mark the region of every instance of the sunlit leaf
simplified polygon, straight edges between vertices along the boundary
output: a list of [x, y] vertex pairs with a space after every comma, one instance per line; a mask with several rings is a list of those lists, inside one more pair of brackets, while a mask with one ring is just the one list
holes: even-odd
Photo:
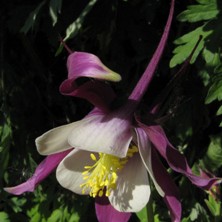
[[35, 205], [34, 204], [34, 208], [33, 206], [30, 210], [28, 210], [27, 214], [30, 218], [30, 222], [45, 222], [45, 221], [41, 214], [42, 213], [40, 209], [38, 208], [40, 208], [40, 204], [39, 203]]
[[205, 199], [205, 202], [208, 207], [208, 208], [213, 216], [215, 217], [220, 216], [221, 212], [221, 205], [220, 201], [215, 200], [210, 194], [208, 199], [209, 200]]
[[206, 63], [206, 66], [217, 66], [220, 62], [220, 48], [217, 46], [220, 45], [222, 31], [221, 22], [221, 17], [216, 17], [219, 13], [219, 8], [218, 4], [216, 0], [208, 1], [210, 0], [198, 0], [199, 4], [195, 5], [189, 5], [186, 10], [179, 14], [178, 20], [182, 22], [198, 22], [203, 20], [205, 23], [194, 30], [189, 32], [175, 40], [174, 43], [178, 46], [173, 50], [174, 55], [170, 62], [170, 67], [173, 67], [177, 65], [182, 63], [189, 55], [194, 47], [195, 43], [200, 36], [204, 36], [200, 43], [190, 63], [194, 63], [198, 55], [202, 50], [202, 56]]
[[173, 51], [174, 55], [170, 61], [170, 66], [171, 68], [177, 65], [178, 64], [180, 64], [185, 61], [190, 54], [193, 49], [198, 41], [199, 37], [201, 36], [203, 37], [200, 42], [196, 50], [195, 51], [191, 60], [191, 63], [194, 63], [197, 57], [203, 48], [205, 39], [214, 31], [212, 30], [204, 30], [204, 27], [206, 26], [202, 26], [180, 37], [173, 42], [177, 45], [178, 45]]
[[0, 221], [3, 222], [10, 222], [10, 220], [8, 214], [5, 212], [0, 212]]
[[51, 215], [48, 219], [47, 221], [50, 222], [60, 222], [62, 218], [63, 214], [61, 210], [59, 209], [57, 209], [53, 211]]
[[202, 54], [207, 66], [211, 66], [214, 67], [220, 63], [220, 53], [216, 51], [216, 53], [214, 50], [214, 52], [208, 49], [209, 48], [204, 48], [203, 52]]
[[205, 209], [204, 210], [203, 206], [198, 203], [196, 203], [194, 207], [192, 209], [190, 215], [190, 220], [187, 221], [194, 221], [209, 222], [209, 216]]
[[144, 222], [148, 221], [148, 217], [147, 214], [148, 216], [147, 207], [145, 207], [140, 211], [136, 213], [136, 214], [140, 220], [140, 222]]
[[196, 22], [204, 20], [214, 19], [219, 14], [219, 10], [217, 5], [217, 1], [215, 0], [198, 0], [196, 1], [200, 3], [196, 5], [190, 5], [186, 7], [188, 8], [177, 16], [178, 20], [182, 22]]

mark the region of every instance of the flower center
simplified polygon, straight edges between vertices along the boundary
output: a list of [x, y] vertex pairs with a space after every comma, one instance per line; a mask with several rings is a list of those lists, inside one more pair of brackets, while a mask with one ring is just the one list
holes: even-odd
[[138, 152], [138, 148], [134, 145], [131, 145], [128, 150], [127, 155], [125, 158], [120, 158], [112, 155], [101, 153], [96, 157], [96, 155], [92, 153], [90, 155], [91, 159], [96, 163], [91, 166], [86, 166], [84, 167], [85, 171], [82, 173], [83, 177], [83, 179], [87, 181], [79, 186], [82, 188], [82, 194], [85, 194], [86, 190], [90, 190], [89, 195], [93, 197], [96, 197], [97, 195], [101, 197], [105, 193], [106, 196], [109, 196], [112, 190], [116, 188], [116, 183], [118, 176], [118, 171], [120, 171], [131, 157], [135, 154], [134, 153]]

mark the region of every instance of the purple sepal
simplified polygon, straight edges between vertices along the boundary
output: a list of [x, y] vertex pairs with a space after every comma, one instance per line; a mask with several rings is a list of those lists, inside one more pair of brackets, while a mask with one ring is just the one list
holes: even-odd
[[115, 94], [111, 87], [108, 84], [94, 80], [95, 81], [89, 81], [79, 86], [75, 83], [75, 80], [67, 79], [60, 86], [60, 92], [64, 95], [74, 96], [77, 97], [85, 99], [95, 106], [96, 107], [106, 112], [109, 108], [110, 103], [112, 102], [115, 97]]
[[32, 177], [27, 180], [27, 181], [21, 184], [14, 187], [8, 187], [4, 188], [5, 191], [12, 194], [17, 195], [23, 194], [25, 192], [33, 192], [38, 184], [46, 178], [49, 174], [53, 172], [53, 171], [61, 161], [72, 149], [62, 152], [58, 153], [47, 156], [37, 167]]
[[108, 198], [106, 197], [97, 197], [95, 202], [95, 206], [97, 218], [99, 222], [126, 222], [130, 219], [131, 215], [131, 213], [127, 212], [120, 212], [118, 211], [114, 208], [112, 206], [109, 202]]
[[[107, 106], [114, 100], [115, 95], [111, 87], [107, 84], [100, 81], [120, 81], [121, 79], [120, 75], [107, 68], [100, 60], [98, 57], [92, 54], [84, 52], [75, 52], [68, 56], [67, 62], [68, 74], [68, 78], [61, 83], [60, 88], [60, 92], [64, 95], [79, 97], [87, 100], [95, 106], [103, 110], [107, 110]], [[87, 81], [79, 86], [76, 81], [79, 77], [83, 77], [92, 78]]]
[[166, 160], [171, 169], [172, 169], [177, 172], [184, 174], [191, 182], [197, 186], [208, 190], [214, 185], [222, 181], [220, 178], [206, 178], [199, 176], [194, 175], [192, 172], [191, 168], [190, 168], [184, 155], [183, 155], [176, 149], [171, 145], [166, 136], [164, 131], [159, 125], [147, 126], [141, 123], [139, 123], [139, 124], [146, 132], [150, 140], [154, 146], [165, 160]]
[[76, 79], [80, 77], [87, 77], [91, 78], [104, 80], [109, 81], [119, 81], [121, 80], [121, 76], [104, 65], [101, 61], [96, 55], [86, 52], [75, 52], [71, 54], [70, 54], [67, 61], [68, 75], [68, 79]]
[[178, 189], [174, 183], [164, 167], [161, 162], [156, 152], [152, 146], [152, 153], [151, 151], [152, 158], [151, 156], [152, 162], [152, 167], [154, 176], [158, 184], [164, 192], [165, 193], [164, 198], [164, 200], [167, 206], [170, 211], [171, 218], [172, 222], [180, 222], [181, 217], [181, 213], [182, 209], [181, 208], [181, 204], [179, 198], [179, 193]]

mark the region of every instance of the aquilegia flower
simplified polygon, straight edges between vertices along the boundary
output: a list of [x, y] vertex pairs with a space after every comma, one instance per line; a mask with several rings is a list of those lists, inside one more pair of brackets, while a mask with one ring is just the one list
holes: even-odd
[[[96, 198], [96, 213], [100, 222], [127, 221], [132, 212], [139, 212], [148, 202], [151, 194], [149, 178], [151, 178], [158, 192], [162, 196], [170, 211], [172, 222], [179, 222], [181, 217], [181, 206], [177, 188], [159, 159], [159, 154], [166, 160], [170, 168], [184, 175], [194, 184], [204, 189], [208, 189], [213, 185], [218, 182], [218, 178], [201, 178], [193, 174], [184, 156], [170, 144], [162, 128], [153, 121], [145, 121], [135, 112], [152, 78], [165, 46], [172, 21], [174, 6], [174, 0], [172, 0], [171, 8], [165, 29], [159, 44], [147, 68], [125, 104], [115, 110], [109, 109], [116, 96], [109, 85], [101, 81], [117, 81], [121, 79], [119, 75], [106, 67], [95, 55], [83, 52], [75, 52], [69, 55], [67, 64], [68, 68], [68, 78], [61, 84], [60, 89], [62, 94], [80, 97], [86, 99], [96, 107], [85, 117], [79, 121], [52, 129], [36, 139], [36, 145], [40, 154], [48, 156], [36, 170], [34, 176], [24, 183], [15, 187], [4, 189], [14, 194], [20, 194], [26, 191], [32, 191], [57, 165], [56, 176], [59, 183], [64, 187], [78, 194], [89, 195]], [[75, 80], [80, 77], [88, 77], [95, 79], [78, 86]]]

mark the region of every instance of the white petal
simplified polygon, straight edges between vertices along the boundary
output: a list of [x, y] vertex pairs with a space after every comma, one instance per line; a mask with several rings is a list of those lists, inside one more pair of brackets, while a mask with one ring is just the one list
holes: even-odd
[[156, 180], [155, 179], [152, 168], [151, 152], [151, 144], [145, 132], [140, 128], [135, 128], [136, 134], [137, 134], [137, 138], [138, 146], [142, 161], [143, 161], [144, 165], [149, 173], [150, 177], [151, 177], [154, 184], [159, 194], [163, 197], [165, 194], [164, 192], [158, 184]]
[[71, 153], [64, 158], [57, 168], [56, 173], [56, 177], [61, 186], [73, 192], [78, 194], [82, 194], [82, 188], [79, 186], [85, 182], [85, 180], [83, 180], [82, 172], [85, 171], [84, 166], [89, 165], [93, 165], [94, 162], [91, 160], [89, 152], [76, 149], [74, 149]]
[[150, 187], [148, 179], [147, 172], [142, 162], [139, 154], [135, 154], [127, 163], [118, 175], [117, 184], [117, 185], [116, 189], [112, 191], [110, 196], [109, 197], [110, 202], [113, 207], [119, 211], [124, 212], [137, 212], [141, 210], [147, 203], [149, 201], [150, 195]]
[[50, 130], [42, 135], [35, 140], [38, 152], [43, 155], [48, 155], [56, 153], [72, 148], [72, 147], [68, 142], [68, 136], [71, 131], [72, 131], [74, 125], [75, 125], [75, 121], [74, 123], [69, 124], [58, 127]]
[[129, 120], [118, 117], [118, 115], [110, 115], [106, 116], [99, 114], [101, 115], [92, 115], [85, 118], [80, 121], [76, 122], [73, 126], [73, 130], [68, 138], [69, 144], [76, 148], [95, 152], [99, 152], [106, 153], [117, 156], [121, 157], [125, 157], [130, 143], [132, 138], [131, 126]]

